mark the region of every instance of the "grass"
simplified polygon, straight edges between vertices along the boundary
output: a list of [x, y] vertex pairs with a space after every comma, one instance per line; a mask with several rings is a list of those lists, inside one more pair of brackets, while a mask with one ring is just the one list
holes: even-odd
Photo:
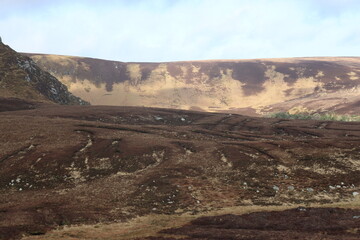
[[[151, 236], [180, 238], [185, 236], [171, 236], [167, 234], [160, 234], [159, 231], [164, 229], [180, 227], [199, 217], [206, 216], [215, 216], [227, 214], [235, 214], [240, 215], [254, 212], [271, 211], [281, 211], [302, 206], [303, 208], [304, 204], [290, 204], [292, 205], [272, 206], [234, 206], [208, 212], [204, 212], [193, 215], [189, 213], [186, 213], [178, 215], [172, 215], [152, 214], [135, 218], [127, 222], [121, 223], [101, 223], [93, 225], [88, 225], [68, 226], [60, 229], [54, 230], [42, 236], [28, 236], [22, 239], [25, 240], [58, 240], [62, 239], [77, 240], [98, 240], [102, 239], [115, 240], [136, 239]], [[358, 197], [352, 201], [324, 204], [311, 204], [305, 207], [319, 207], [342, 208], [360, 209], [360, 199]]]
[[360, 115], [354, 115], [344, 114], [344, 115], [333, 113], [328, 113], [322, 114], [316, 113], [312, 114], [308, 113], [303, 113], [291, 114], [287, 112], [279, 112], [277, 113], [273, 113], [268, 116], [271, 118], [292, 119], [312, 120], [333, 121], [342, 121], [347, 122], [360, 121]]

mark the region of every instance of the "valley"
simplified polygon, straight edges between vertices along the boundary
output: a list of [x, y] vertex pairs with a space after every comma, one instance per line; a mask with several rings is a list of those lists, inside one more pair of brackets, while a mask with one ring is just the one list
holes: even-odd
[[285, 112], [292, 114], [305, 113], [359, 115], [359, 58], [312, 58], [202, 61], [162, 63], [127, 63], [85, 58], [34, 54], [20, 54], [0, 42], [0, 239], [54, 240], [67, 239], [145, 239], [149, 240], [202, 239], [359, 239], [360, 217], [360, 122], [329, 121], [325, 119], [309, 120], [263, 117], [270, 113]]

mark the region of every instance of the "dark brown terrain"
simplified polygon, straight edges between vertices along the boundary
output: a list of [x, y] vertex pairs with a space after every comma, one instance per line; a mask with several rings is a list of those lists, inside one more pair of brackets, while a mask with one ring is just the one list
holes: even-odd
[[359, 225], [360, 227], [360, 210], [353, 210], [334, 208], [308, 208], [301, 207], [290, 210], [271, 212], [258, 212], [241, 215], [235, 215], [231, 214], [212, 217], [202, 217], [192, 221], [191, 223], [179, 228], [169, 229], [160, 232], [164, 234], [170, 234], [178, 237], [147, 237], [148, 240], [174, 240], [180, 237], [186, 237], [186, 239], [238, 239], [244, 240], [265, 239], [269, 240], [290, 239], [315, 240], [316, 239], [331, 239], [336, 240], [340, 239], [353, 240], [360, 238]]
[[34, 109], [39, 103], [40, 102], [29, 101], [17, 98], [4, 98], [0, 97], [0, 112], [7, 111], [14, 111], [19, 110]]
[[42, 69], [50, 72], [69, 88], [69, 91], [94, 105], [139, 106], [156, 107], [214, 112], [238, 113], [257, 116], [275, 112], [287, 111], [291, 113], [304, 112], [314, 113], [335, 112], [343, 114], [360, 114], [360, 57], [328, 57], [269, 59], [192, 61], [155, 63], [130, 63], [88, 58], [52, 55], [26, 54], [32, 58]]
[[[0, 192], [0, 239], [18, 239], [24, 234], [29, 236], [25, 239], [127, 239], [152, 237], [170, 239], [180, 234], [186, 239], [225, 239], [274, 239], [333, 239], [358, 239], [360, 223], [359, 219], [360, 165], [360, 123], [289, 120], [255, 118], [238, 115], [137, 107], [65, 106], [49, 104], [37, 104], [35, 109], [0, 112]], [[256, 211], [283, 210], [292, 206], [321, 206], [325, 204], [332, 209], [337, 204], [354, 210], [309, 209], [305, 213], [294, 210], [276, 213], [260, 213], [240, 216], [246, 208], [248, 213]], [[138, 227], [124, 232], [118, 231], [141, 216], [153, 223], [163, 216], [169, 216], [165, 225], [155, 224], [155, 228]], [[69, 233], [66, 229], [40, 236], [52, 229], [73, 224], [95, 224], [92, 229]], [[181, 216], [207, 216], [218, 215], [222, 208], [235, 215], [201, 218], [190, 223]], [[140, 229], [147, 229], [147, 233], [130, 235]], [[111, 226], [103, 223], [119, 224], [110, 231]], [[19, 108], [23, 110], [23, 103], [18, 103]]]

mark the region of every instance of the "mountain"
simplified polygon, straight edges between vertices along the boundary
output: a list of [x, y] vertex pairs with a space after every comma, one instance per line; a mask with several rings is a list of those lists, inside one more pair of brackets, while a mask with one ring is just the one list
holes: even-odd
[[[239, 111], [243, 109], [260, 113], [271, 107], [284, 107], [292, 102], [315, 98], [325, 104], [334, 93], [338, 95], [344, 109], [355, 110], [357, 105], [357, 59], [317, 60], [313, 59], [225, 61], [162, 63], [125, 63], [70, 57], [42, 55], [33, 56], [34, 60], [21, 56], [6, 46], [1, 46], [1, 59], [0, 140], [0, 239], [156, 239], [297, 239], [354, 239], [358, 237], [360, 194], [360, 147], [360, 122], [309, 121], [253, 117], [235, 114], [159, 108], [120, 106], [79, 106], [85, 103], [67, 92], [66, 87], [36, 65], [51, 64], [47, 70], [60, 77], [74, 93], [107, 103], [201, 109], [205, 111]], [[331, 84], [332, 75], [337, 84]]]
[[70, 93], [65, 85], [63, 84], [53, 76], [47, 72], [40, 69], [33, 60], [18, 53], [0, 41], [0, 96], [2, 100], [0, 102], [0, 107], [7, 104], [6, 102], [11, 101], [9, 98], [13, 98], [13, 103], [18, 103], [20, 99], [28, 101], [45, 102], [53, 102], [61, 104], [75, 105], [79, 104], [82, 105], [88, 103]]
[[69, 91], [95, 105], [109, 105], [142, 106], [182, 109], [189, 109], [216, 112], [229, 112], [259, 115], [271, 112], [287, 111], [294, 112], [302, 111], [309, 112], [337, 112], [355, 114], [360, 112], [360, 58], [356, 57], [289, 58], [281, 59], [229, 60], [195, 61], [155, 63], [129, 63], [87, 58], [52, 55], [26, 54], [32, 58], [40, 67], [54, 75], [69, 88]]

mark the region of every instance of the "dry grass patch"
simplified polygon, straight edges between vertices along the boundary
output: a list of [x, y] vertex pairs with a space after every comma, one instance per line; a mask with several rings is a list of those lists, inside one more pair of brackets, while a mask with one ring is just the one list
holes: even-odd
[[[200, 217], [207, 216], [215, 216], [229, 214], [241, 215], [255, 212], [274, 211], [281, 211], [302, 206], [301, 204], [295, 205], [271, 206], [242, 206], [230, 207], [212, 211], [204, 212], [197, 214], [191, 214], [187, 213], [179, 215], [174, 215], [152, 214], [146, 216], [138, 217], [127, 222], [117, 223], [102, 223], [91, 225], [68, 226], [55, 230], [49, 232], [42, 236], [28, 236], [23, 238], [23, 240], [58, 240], [62, 239], [75, 240], [98, 240], [102, 239], [115, 240], [119, 240], [143, 238], [151, 236], [180, 238], [184, 237], [179, 235], [173, 236], [166, 234], [159, 234], [158, 232], [165, 229], [180, 227]], [[350, 202], [343, 202], [328, 204], [311, 204], [306, 207], [352, 208], [353, 209], [360, 209], [360, 198], [357, 198]]]

